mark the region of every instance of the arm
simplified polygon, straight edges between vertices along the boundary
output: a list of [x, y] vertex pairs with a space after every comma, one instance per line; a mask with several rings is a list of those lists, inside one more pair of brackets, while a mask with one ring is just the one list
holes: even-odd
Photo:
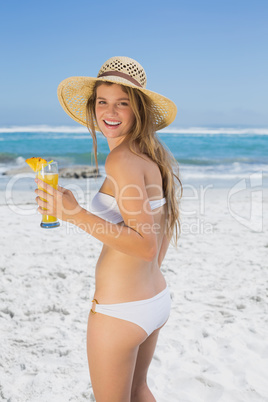
[[[153, 217], [148, 206], [149, 202], [144, 181], [144, 175], [141, 168], [135, 163], [134, 159], [124, 155], [119, 158], [117, 153], [110, 153], [107, 159], [105, 167], [108, 176], [112, 178], [111, 182], [114, 183], [114, 194], [124, 221], [126, 226], [110, 223], [80, 207], [71, 192], [60, 187], [56, 191], [50, 186], [42, 182], [42, 188], [49, 192], [46, 193], [41, 190], [36, 190], [39, 207], [38, 212], [57, 216], [59, 219], [71, 222], [84, 230], [105, 244], [119, 251], [151, 262], [155, 257], [157, 253], [157, 240], [154, 231], [154, 222]], [[48, 202], [43, 202], [39, 197], [45, 198]], [[41, 207], [48, 209], [44, 212]]]
[[164, 235], [161, 246], [158, 257], [158, 263], [159, 269], [161, 266], [163, 261], [169, 246], [170, 241], [167, 236], [168, 235]]
[[153, 244], [153, 243], [146, 239], [141, 233], [130, 227], [108, 222], [83, 209], [72, 218], [72, 223], [81, 228], [108, 246], [123, 253], [148, 261], [152, 261], [155, 257], [156, 253], [156, 249]]

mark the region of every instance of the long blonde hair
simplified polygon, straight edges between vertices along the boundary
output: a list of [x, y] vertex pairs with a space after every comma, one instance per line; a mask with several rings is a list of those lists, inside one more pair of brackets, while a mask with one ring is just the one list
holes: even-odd
[[[174, 245], [176, 245], [181, 231], [179, 207], [179, 202], [182, 196], [183, 189], [181, 181], [179, 177], [179, 166], [177, 161], [168, 149], [162, 144], [157, 135], [155, 129], [155, 120], [154, 105], [150, 98], [142, 92], [134, 88], [121, 85], [123, 91], [127, 93], [130, 100], [130, 104], [135, 115], [135, 123], [129, 135], [129, 145], [131, 152], [138, 155], [134, 148], [134, 143], [138, 145], [138, 149], [154, 161], [158, 166], [160, 170], [162, 178], [163, 188], [164, 195], [166, 199], [167, 211], [167, 217], [165, 231], [169, 240], [173, 235]], [[111, 85], [114, 83], [106, 82], [96, 82], [93, 92], [87, 102], [86, 108], [87, 118], [87, 125], [93, 140], [94, 153], [97, 170], [98, 169], [97, 152], [97, 141], [95, 128], [96, 122], [95, 108], [97, 87], [103, 84]]]

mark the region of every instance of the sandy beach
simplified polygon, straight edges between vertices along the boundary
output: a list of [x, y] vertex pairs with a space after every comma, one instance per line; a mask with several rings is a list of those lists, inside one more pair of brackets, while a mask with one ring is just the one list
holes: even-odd
[[[268, 189], [260, 187], [236, 192], [226, 188], [212, 188], [204, 189], [200, 187], [186, 188], [181, 205], [182, 232], [177, 249], [171, 246], [161, 267], [172, 293], [172, 312], [168, 322], [162, 331], [149, 374], [149, 384], [158, 402], [268, 402], [267, 374], [268, 370], [268, 320], [267, 316], [268, 244]], [[86, 336], [87, 320], [94, 288], [94, 269], [102, 244], [74, 226], [62, 222], [59, 228], [47, 230], [40, 228], [41, 215], [35, 212], [34, 193], [35, 183], [31, 182], [28, 189], [7, 192], [5, 187], [0, 194], [1, 255], [0, 310], [0, 400], [12, 402], [40, 402], [95, 401], [89, 379], [86, 352]], [[80, 179], [76, 183], [78, 197], [83, 206], [87, 206], [98, 183], [85, 186], [89, 181]], [[63, 180], [62, 186], [69, 182]]]

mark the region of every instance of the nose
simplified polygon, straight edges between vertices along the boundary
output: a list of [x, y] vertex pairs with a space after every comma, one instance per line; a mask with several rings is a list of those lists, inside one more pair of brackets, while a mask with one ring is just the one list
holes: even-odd
[[108, 104], [107, 108], [106, 110], [109, 115], [113, 116], [117, 114], [116, 105], [112, 104]]

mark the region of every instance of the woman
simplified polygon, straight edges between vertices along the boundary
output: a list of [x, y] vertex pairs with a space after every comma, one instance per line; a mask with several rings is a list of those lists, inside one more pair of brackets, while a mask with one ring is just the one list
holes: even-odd
[[[96, 129], [106, 137], [110, 151], [105, 163], [106, 177], [99, 191], [93, 199], [91, 213], [80, 207], [71, 192], [61, 187], [56, 190], [42, 182], [42, 186], [48, 193], [36, 189], [39, 212], [53, 215], [65, 221], [70, 220], [101, 241], [103, 246], [96, 268], [96, 287], [88, 322], [87, 345], [89, 368], [94, 393], [97, 402], [155, 401], [146, 381], [147, 373], [156, 345], [159, 332], [168, 319], [170, 311], [170, 294], [160, 268], [173, 233], [177, 242], [179, 223], [179, 214], [176, 188], [181, 189], [180, 180], [173, 170], [176, 161], [158, 140], [155, 131], [168, 125], [174, 120], [176, 113], [176, 106], [167, 98], [145, 89], [146, 83], [146, 75], [141, 65], [134, 60], [124, 57], [115, 57], [108, 60], [101, 68], [97, 78], [85, 77], [72, 77], [65, 80], [59, 85], [58, 96], [61, 104], [66, 112], [75, 120], [88, 127], [93, 138], [96, 166], [97, 164], [97, 150]], [[48, 202], [43, 202], [40, 198], [45, 198]]]

